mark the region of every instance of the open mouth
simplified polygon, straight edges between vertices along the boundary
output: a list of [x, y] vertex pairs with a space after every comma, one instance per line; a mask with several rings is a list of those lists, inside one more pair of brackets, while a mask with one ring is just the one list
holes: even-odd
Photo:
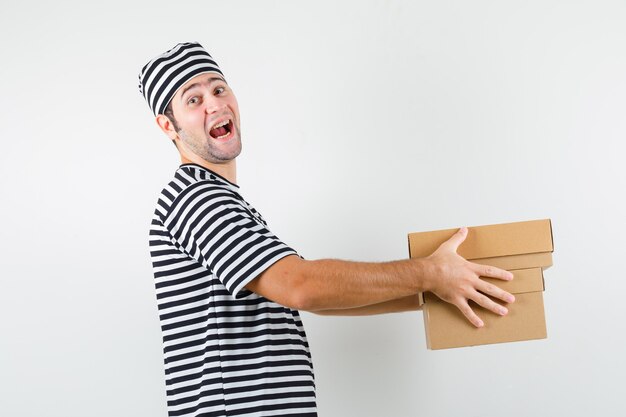
[[232, 123], [233, 122], [229, 119], [218, 123], [210, 129], [209, 133], [212, 138], [219, 139], [223, 139], [227, 137], [231, 132], [233, 127]]

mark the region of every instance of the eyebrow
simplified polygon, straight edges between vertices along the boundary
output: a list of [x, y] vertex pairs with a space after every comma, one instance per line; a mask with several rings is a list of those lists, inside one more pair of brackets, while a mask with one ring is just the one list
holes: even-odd
[[184, 88], [181, 92], [181, 100], [187, 91], [193, 88], [198, 87], [202, 84], [210, 84], [216, 81], [221, 81], [225, 82], [226, 81], [222, 78], [217, 76], [216, 77], [212, 77], [207, 80], [204, 82], [197, 82], [190, 85]]

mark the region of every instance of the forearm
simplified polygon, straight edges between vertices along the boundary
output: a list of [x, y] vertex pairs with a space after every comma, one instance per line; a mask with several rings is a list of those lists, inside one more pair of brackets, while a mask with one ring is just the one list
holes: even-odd
[[482, 280], [480, 276], [509, 280], [513, 278], [513, 273], [493, 267], [469, 262], [456, 253], [458, 247], [467, 237], [467, 228], [462, 228], [426, 258], [380, 263], [371, 263], [334, 260], [304, 261], [294, 254], [281, 259], [246, 285], [247, 289], [285, 306], [301, 310], [311, 311], [357, 309], [351, 313], [372, 314], [376, 311], [385, 311], [395, 305], [385, 303], [427, 291], [432, 292], [445, 301], [455, 305], [478, 328], [484, 324], [470, 306], [469, 300], [497, 314], [505, 315], [509, 311], [489, 297], [494, 297], [509, 303], [514, 302], [514, 296], [495, 285]]
[[303, 269], [304, 279], [302, 283], [307, 301], [311, 304], [304, 309], [317, 310], [355, 308], [386, 302], [415, 294], [424, 289], [426, 276], [425, 265], [422, 261], [414, 260], [408, 260], [380, 263], [355, 262], [336, 260], [307, 261]]
[[290, 307], [308, 311], [357, 308], [386, 302], [413, 295], [426, 289], [428, 279], [427, 260], [414, 259], [380, 263], [358, 262], [335, 260], [323, 260], [305, 261], [293, 255], [279, 261], [257, 279], [251, 282], [248, 288], [277, 302]]
[[336, 309], [320, 310], [314, 311], [312, 312], [318, 315], [331, 316], [361, 316], [382, 314], [415, 311], [421, 310], [423, 306], [419, 305], [418, 294], [384, 302], [354, 308]]

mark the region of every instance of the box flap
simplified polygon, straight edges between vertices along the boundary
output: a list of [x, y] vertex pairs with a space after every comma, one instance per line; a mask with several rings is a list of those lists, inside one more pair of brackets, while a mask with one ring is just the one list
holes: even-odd
[[423, 292], [419, 292], [418, 295], [418, 306], [421, 307], [425, 302], [425, 297]]
[[[458, 253], [466, 259], [488, 258], [515, 255], [545, 252], [553, 252], [553, 241], [551, 223], [550, 219], [538, 220], [471, 227], [468, 228], [468, 235], [465, 241], [459, 246]], [[410, 258], [426, 257], [433, 253], [439, 246], [453, 235], [459, 228], [434, 231], [412, 233], [408, 234], [409, 244]]]
[[479, 264], [494, 266], [501, 269], [510, 270], [526, 269], [539, 267], [545, 270], [549, 268], [553, 263], [552, 256], [552, 252], [544, 252], [540, 253], [535, 253], [489, 258], [472, 259], [471, 262]]

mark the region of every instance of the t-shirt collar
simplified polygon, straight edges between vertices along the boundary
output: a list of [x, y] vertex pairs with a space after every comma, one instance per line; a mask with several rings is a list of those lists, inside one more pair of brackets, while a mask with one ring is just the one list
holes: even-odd
[[222, 176], [211, 170], [205, 167], [195, 163], [186, 163], [180, 165], [180, 168], [190, 167], [203, 170], [213, 175], [220, 181], [225, 183], [230, 186], [236, 188], [234, 189], [238, 189], [240, 188], [237, 184], [233, 183]]

